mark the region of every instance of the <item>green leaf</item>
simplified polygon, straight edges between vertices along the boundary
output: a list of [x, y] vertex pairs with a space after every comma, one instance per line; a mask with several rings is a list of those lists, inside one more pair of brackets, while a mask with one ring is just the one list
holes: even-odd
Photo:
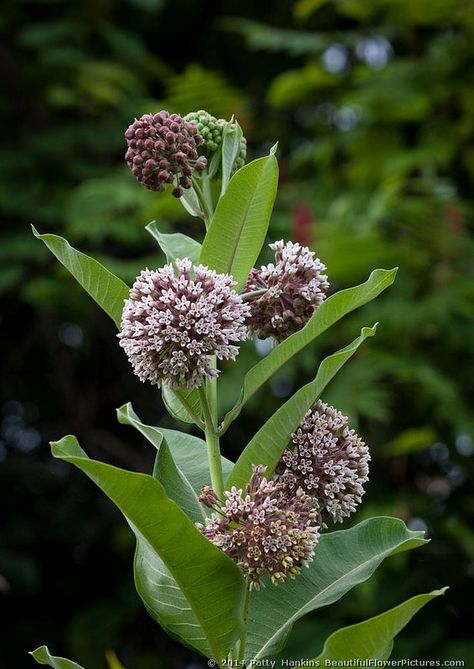
[[419, 610], [434, 598], [444, 594], [447, 587], [427, 594], [423, 594], [413, 597], [399, 605], [381, 614], [359, 623], [337, 630], [326, 641], [322, 652], [317, 659], [323, 667], [326, 660], [335, 660], [339, 661], [360, 659], [365, 660], [375, 659], [382, 660], [387, 660], [390, 656], [393, 644], [393, 640]]
[[[134, 564], [135, 582], [137, 590], [149, 613], [171, 636], [192, 647], [208, 657], [213, 654], [183, 594], [158, 555], [147, 547], [144, 542], [138, 541]], [[118, 409], [117, 413], [119, 422], [133, 427], [146, 437], [158, 450], [154, 472], [154, 476], [159, 476], [158, 471], [160, 464], [160, 451], [165, 440], [176, 467], [197, 495], [203, 486], [210, 483], [210, 478], [205, 441], [189, 434], [143, 424], [135, 413], [131, 404], [129, 403]], [[222, 465], [225, 476], [229, 473], [234, 463], [222, 457]]]
[[232, 121], [227, 123], [223, 130], [223, 135], [221, 147], [222, 184], [221, 185], [221, 196], [225, 193], [230, 179], [232, 175], [235, 161], [239, 153], [243, 134], [241, 127], [237, 122]]
[[238, 416], [246, 401], [284, 364], [293, 356], [345, 315], [372, 300], [392, 284], [396, 276], [397, 268], [390, 270], [378, 269], [372, 272], [367, 281], [361, 285], [340, 291], [331, 296], [317, 309], [304, 328], [289, 337], [277, 346], [251, 369], [245, 375], [243, 388], [241, 397], [234, 407], [226, 414], [222, 427], [223, 431]]
[[33, 233], [37, 238], [42, 240], [45, 244], [56, 257], [69, 271], [80, 284], [114, 321], [119, 328], [124, 302], [129, 297], [129, 288], [124, 282], [94, 259], [76, 250], [63, 238], [53, 234], [40, 234], [32, 225]]
[[168, 234], [162, 233], [158, 229], [156, 221], [152, 221], [146, 228], [146, 229], [158, 243], [164, 254], [166, 255], [168, 263], [174, 263], [175, 260], [186, 257], [195, 264], [198, 263], [201, 250], [201, 245], [193, 239], [181, 233]]
[[166, 384], [162, 384], [162, 399], [170, 415], [177, 420], [187, 423], [196, 423], [196, 420], [201, 420], [202, 414], [201, 403], [197, 389], [171, 389]]
[[[143, 424], [134, 411], [132, 404], [128, 403], [119, 408], [117, 412], [118, 421], [123, 424], [132, 426], [147, 438], [158, 450], [164, 437], [174, 461], [179, 469], [187, 478], [196, 493], [200, 492], [202, 486], [210, 483], [210, 478], [207, 455], [207, 449], [205, 441], [195, 436], [173, 430]], [[231, 461], [223, 457], [221, 459], [224, 476], [229, 474], [233, 466]]]
[[291, 435], [295, 430], [307, 411], [312, 407], [327, 385], [339, 370], [354, 353], [366, 338], [375, 335], [377, 324], [370, 328], [362, 328], [360, 336], [346, 347], [329, 356], [322, 361], [314, 380], [301, 388], [284, 404], [277, 410], [254, 436], [239, 457], [226, 483], [226, 490], [234, 486], [240, 488], [244, 486], [251, 476], [253, 463], [267, 465], [269, 473], [273, 471], [289, 441]]
[[166, 496], [163, 486], [154, 478], [144, 474], [126, 471], [88, 458], [74, 436], [68, 436], [51, 445], [54, 456], [75, 465], [91, 478], [117, 506], [127, 519], [141, 546], [145, 546], [148, 555], [157, 555], [175, 581], [186, 601], [186, 609], [193, 614], [195, 621], [189, 630], [180, 629], [180, 633], [186, 639], [188, 633], [193, 639], [197, 633], [205, 642], [213, 657], [223, 658], [240, 635], [244, 585], [240, 571], [233, 561], [204, 537], [175, 503]]
[[169, 498], [173, 500], [186, 514], [193, 522], [199, 522], [203, 523], [206, 517], [203, 507], [199, 501], [198, 496], [191, 483], [184, 473], [179, 469], [174, 461], [165, 439], [163, 439], [156, 457], [154, 468], [154, 476], [163, 486]]
[[278, 181], [278, 165], [275, 154], [271, 153], [266, 157], [260, 158], [239, 169], [232, 177], [224, 194], [219, 201], [203, 244], [200, 261], [218, 272], [231, 274], [237, 282], [236, 290], [242, 288], [250, 271], [254, 265], [264, 242], [276, 194]]
[[368, 579], [383, 560], [393, 554], [414, 548], [426, 543], [422, 532], [409, 531], [401, 520], [387, 517], [378, 517], [365, 520], [351, 529], [322, 534], [317, 545], [313, 562], [293, 581], [289, 581], [277, 587], [270, 585], [258, 592], [252, 594], [250, 605], [247, 657], [257, 659], [272, 656], [280, 651], [293, 624], [300, 618], [311, 611], [335, 602], [356, 585]]
[[39, 664], [51, 666], [55, 669], [83, 669], [81, 666], [74, 662], [63, 658], [51, 655], [47, 646], [42, 646], [29, 653]]

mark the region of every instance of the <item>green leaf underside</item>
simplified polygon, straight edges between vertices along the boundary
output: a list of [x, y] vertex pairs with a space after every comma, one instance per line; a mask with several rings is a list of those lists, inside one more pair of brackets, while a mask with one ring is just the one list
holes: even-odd
[[[198, 494], [204, 484], [210, 485], [210, 477], [207, 456], [207, 450], [205, 441], [195, 436], [173, 430], [147, 425], [140, 420], [134, 411], [132, 404], [128, 402], [117, 410], [118, 421], [122, 424], [129, 425], [135, 428], [144, 436], [159, 450], [163, 438], [165, 439], [175, 463], [180, 470], [190, 483], [194, 491]], [[234, 463], [222, 456], [222, 466], [224, 475], [229, 475]]]
[[159, 231], [156, 221], [153, 221], [145, 228], [157, 242], [167, 258], [167, 263], [173, 263], [176, 259], [187, 258], [195, 264], [198, 263], [201, 250], [201, 246], [199, 242], [181, 233], [166, 234]]
[[339, 370], [354, 353], [366, 338], [375, 335], [376, 325], [371, 328], [362, 328], [360, 336], [346, 347], [327, 357], [322, 361], [314, 380], [301, 388], [284, 404], [273, 414], [254, 436], [245, 448], [236, 462], [226, 483], [227, 490], [233, 487], [242, 488], [251, 476], [253, 464], [262, 464], [268, 467], [267, 473], [271, 473], [276, 466], [293, 433], [304, 416], [317, 400], [327, 385]]
[[[169, 413], [176, 419], [190, 424], [195, 422], [193, 415], [186, 409], [186, 403], [191, 408], [192, 414], [201, 420], [201, 405], [199, 395], [197, 389], [172, 389], [165, 385], [162, 385], [162, 399]], [[179, 401], [181, 397], [183, 401]]]
[[367, 303], [376, 297], [393, 283], [397, 272], [397, 268], [390, 270], [377, 269], [373, 271], [365, 283], [336, 293], [323, 302], [303, 328], [289, 337], [277, 346], [265, 357], [246, 373], [243, 386], [241, 398], [225, 417], [223, 424], [224, 429], [238, 416], [243, 406], [252, 395], [279, 369], [291, 358], [332, 325], [344, 316]]
[[42, 646], [29, 653], [36, 661], [38, 663], [42, 665], [47, 665], [56, 669], [84, 669], [79, 664], [64, 658], [51, 655], [47, 646]]
[[206, 517], [203, 507], [199, 501], [197, 492], [193, 488], [189, 480], [181, 471], [174, 461], [165, 439], [163, 439], [156, 457], [154, 469], [154, 476], [163, 486], [167, 495], [171, 499], [183, 510], [190, 520], [203, 523]]
[[336, 660], [340, 661], [357, 659], [364, 660], [376, 659], [385, 660], [389, 658], [393, 647], [393, 640], [408, 623], [417, 612], [432, 600], [443, 594], [447, 587], [430, 593], [418, 595], [383, 613], [357, 624], [342, 628], [333, 633], [326, 641], [322, 652], [317, 659], [323, 667], [324, 660]]
[[78, 282], [112, 319], [119, 329], [124, 302], [129, 297], [129, 287], [120, 279], [94, 259], [75, 249], [62, 237], [52, 234], [41, 234], [33, 227], [33, 234], [43, 242]]
[[200, 260], [202, 264], [207, 265], [218, 272], [231, 274], [237, 282], [236, 291], [241, 289], [256, 261], [264, 242], [276, 194], [278, 181], [278, 164], [274, 154], [258, 159], [239, 169], [231, 178], [226, 191], [219, 201], [203, 244]]
[[313, 562], [294, 580], [278, 586], [269, 585], [257, 593], [252, 593], [249, 618], [249, 631], [247, 643], [247, 658], [260, 659], [273, 656], [280, 651], [293, 624], [305, 614], [336, 601], [356, 585], [368, 579], [385, 558], [396, 553], [411, 549], [426, 543], [422, 532], [409, 531], [401, 520], [387, 517], [378, 517], [366, 520], [352, 528], [323, 534], [316, 548]]
[[178, 626], [180, 637], [192, 644], [185, 636], [200, 634], [212, 657], [224, 657], [240, 635], [244, 585], [242, 576], [237, 566], [225, 554], [204, 538], [180, 508], [166, 496], [163, 486], [153, 477], [143, 474], [126, 471], [88, 458], [74, 437], [68, 436], [51, 445], [54, 456], [75, 465], [93, 480], [123, 513], [135, 534], [141, 547], [146, 547], [147, 552], [158, 556], [173, 577], [196, 621], [190, 629], [182, 625]]

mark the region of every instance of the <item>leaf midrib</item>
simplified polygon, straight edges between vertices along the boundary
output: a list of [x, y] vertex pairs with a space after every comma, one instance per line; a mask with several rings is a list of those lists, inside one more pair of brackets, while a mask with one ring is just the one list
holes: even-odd
[[250, 197], [246, 206], [242, 222], [239, 227], [238, 234], [234, 241], [232, 250], [230, 258], [227, 266], [226, 273], [231, 274], [232, 267], [234, 262], [238, 246], [247, 220], [248, 214], [261, 178], [263, 174], [265, 167], [261, 171], [258, 182], [253, 186], [251, 197]]

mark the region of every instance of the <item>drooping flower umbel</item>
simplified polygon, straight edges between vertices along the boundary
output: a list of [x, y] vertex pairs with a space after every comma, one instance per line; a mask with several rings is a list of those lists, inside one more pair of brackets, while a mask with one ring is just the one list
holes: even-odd
[[[200, 146], [200, 150], [208, 157], [213, 153], [218, 150], [222, 142], [224, 129], [227, 124], [226, 119], [218, 119], [205, 110], [198, 111], [189, 113], [183, 118], [187, 121], [194, 124], [197, 128], [198, 132], [203, 138], [203, 142]], [[244, 165], [247, 151], [247, 140], [242, 136], [240, 143], [239, 151], [235, 159], [233, 167], [233, 171], [235, 171]], [[229, 128], [235, 129], [236, 123], [231, 123]]]
[[286, 449], [276, 469], [277, 474], [290, 493], [301, 487], [312, 498], [319, 513], [323, 516], [325, 512], [331, 516], [334, 522], [340, 522], [354, 512], [364, 493], [364, 484], [368, 479], [370, 455], [367, 446], [362, 440], [348, 425], [348, 419], [332, 406], [319, 401], [307, 413], [292, 437], [292, 448]]
[[125, 137], [128, 147], [125, 157], [128, 165], [135, 177], [147, 188], [153, 191], [163, 191], [168, 183], [174, 185], [172, 192], [174, 196], [179, 197], [183, 194], [183, 189], [189, 189], [192, 184], [190, 178], [194, 170], [201, 171], [205, 168], [207, 161], [205, 157], [198, 155], [197, 148], [203, 140], [199, 134], [195, 125], [186, 121], [178, 114], [170, 114], [164, 110], [153, 115], [145, 114], [139, 119], [134, 121], [125, 132]]
[[124, 307], [119, 338], [137, 376], [142, 380], [160, 386], [163, 382], [173, 388], [184, 386], [189, 388], [201, 386], [205, 378], [213, 379], [218, 375], [218, 371], [211, 363], [210, 356], [214, 355], [219, 359], [235, 359], [239, 350], [235, 343], [245, 339], [247, 332], [244, 322], [248, 314], [248, 307], [233, 289], [235, 282], [229, 275], [217, 273], [201, 265], [193, 266], [189, 259], [176, 260], [177, 274], [170, 263], [157, 270], [144, 269], [134, 283]]
[[256, 589], [261, 587], [263, 574], [268, 573], [273, 583], [278, 584], [299, 574], [301, 567], [311, 562], [318, 537], [317, 514], [313, 507], [311, 498], [299, 489], [290, 494], [283, 484], [273, 479], [268, 480], [263, 476], [266, 467], [253, 465], [253, 473], [243, 495], [243, 490], [234, 488], [225, 492], [225, 500], [219, 499], [211, 487], [206, 486], [201, 490], [200, 500], [214, 511], [204, 526], [198, 522], [197, 526], [206, 537], [234, 560], [242, 570], [250, 586]]
[[251, 332], [261, 339], [272, 337], [279, 343], [295, 332], [301, 329], [325, 298], [329, 285], [325, 272], [326, 268], [313, 252], [297, 243], [287, 242], [281, 240], [269, 245], [275, 252], [275, 263], [253, 269], [250, 273], [243, 292], [266, 290], [264, 294], [251, 300], [251, 317], [248, 324]]

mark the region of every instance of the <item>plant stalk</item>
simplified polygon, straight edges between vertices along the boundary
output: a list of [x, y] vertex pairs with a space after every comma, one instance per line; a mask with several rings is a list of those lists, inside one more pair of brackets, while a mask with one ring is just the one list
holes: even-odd
[[244, 666], [243, 662], [245, 658], [246, 642], [247, 638], [248, 626], [249, 606], [250, 602], [250, 588], [249, 584], [247, 584], [245, 592], [244, 606], [243, 619], [243, 630], [242, 635], [240, 639], [238, 659], [239, 666]]
[[214, 420], [209, 406], [208, 399], [205, 389], [202, 386], [199, 391], [205, 426], [205, 433], [211, 482], [212, 487], [219, 498], [223, 499], [224, 493], [224, 487], [219, 438]]
[[265, 289], [260, 289], [253, 291], [252, 291], [245, 293], [240, 293], [240, 295], [241, 299], [245, 302], [261, 296], [268, 292], [268, 289], [264, 288]]

